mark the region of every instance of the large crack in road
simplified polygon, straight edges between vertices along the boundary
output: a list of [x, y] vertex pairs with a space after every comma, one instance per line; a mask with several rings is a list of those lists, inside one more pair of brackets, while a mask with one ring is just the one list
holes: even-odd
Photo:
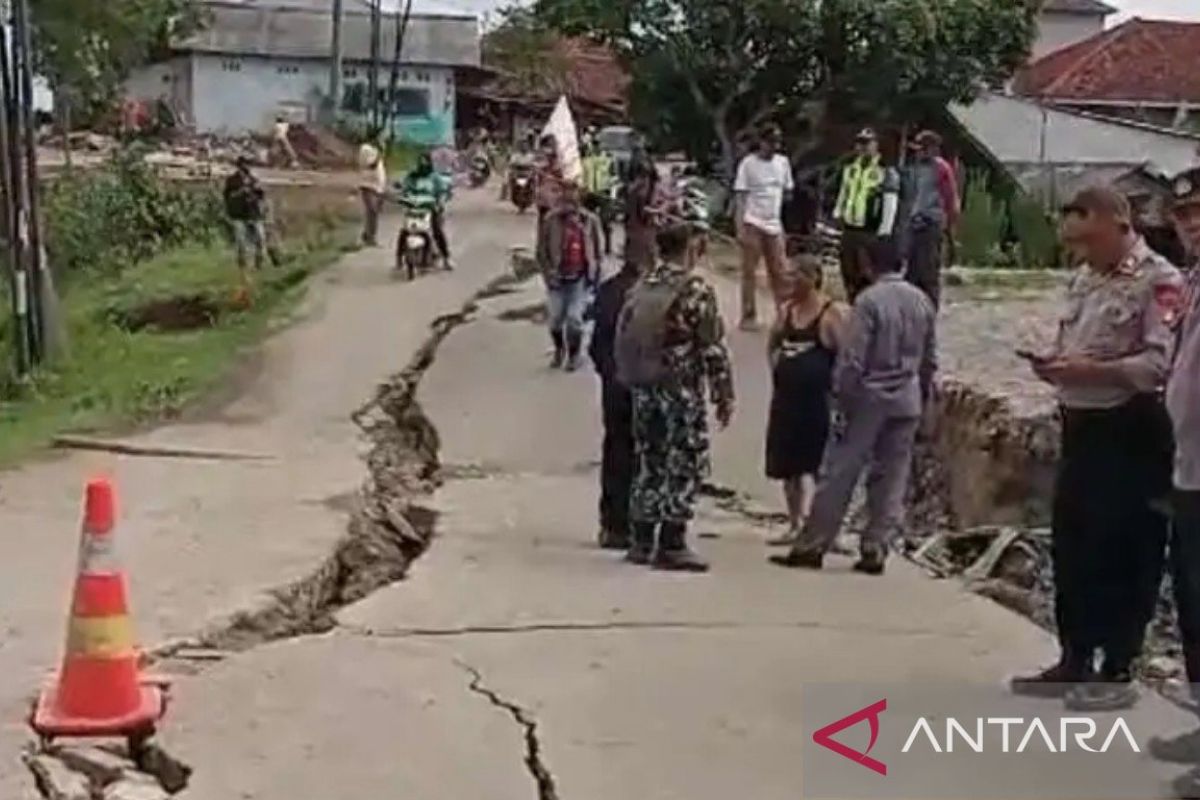
[[[383, 380], [372, 398], [351, 416], [371, 444], [366, 459], [368, 477], [350, 505], [348, 528], [327, 557], [308, 575], [270, 591], [262, 605], [235, 613], [198, 634], [169, 642], [146, 653], [145, 664], [194, 674], [230, 656], [270, 642], [324, 633], [336, 628], [335, 612], [403, 578], [414, 561], [426, 551], [436, 532], [437, 514], [420, 502], [434, 492], [441, 481], [438, 432], [416, 398], [420, 382], [435, 360], [439, 347], [455, 329], [471, 320], [481, 301], [505, 293], [515, 279], [503, 274], [478, 289], [459, 309], [433, 320], [429, 335], [402, 370]], [[120, 784], [152, 784], [171, 794], [184, 790], [192, 768], [157, 747], [140, 752], [88, 748], [84, 759], [79, 748], [56, 748], [40, 744], [28, 746], [25, 759], [39, 794], [45, 798], [107, 796]], [[526, 735], [530, 769], [539, 764], [535, 725]], [[557, 800], [547, 771], [548, 791], [539, 796]]]

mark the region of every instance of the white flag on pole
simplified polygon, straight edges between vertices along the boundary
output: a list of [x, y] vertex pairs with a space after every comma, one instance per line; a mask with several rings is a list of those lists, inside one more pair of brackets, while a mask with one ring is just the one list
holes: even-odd
[[563, 177], [571, 181], [581, 181], [583, 174], [577, 131], [566, 96], [561, 96], [542, 134], [555, 137], [559, 161], [562, 167]]

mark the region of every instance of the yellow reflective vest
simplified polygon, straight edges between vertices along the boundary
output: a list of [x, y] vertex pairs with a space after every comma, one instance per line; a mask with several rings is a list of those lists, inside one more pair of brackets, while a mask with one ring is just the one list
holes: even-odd
[[583, 173], [583, 188], [589, 194], [605, 195], [611, 190], [615, 179], [614, 170], [614, 163], [611, 157], [605, 153], [601, 153], [584, 158], [582, 163]]
[[844, 167], [834, 216], [847, 226], [857, 228], [868, 227], [872, 201], [882, 189], [886, 176], [886, 171], [879, 156], [869, 159], [857, 157]]

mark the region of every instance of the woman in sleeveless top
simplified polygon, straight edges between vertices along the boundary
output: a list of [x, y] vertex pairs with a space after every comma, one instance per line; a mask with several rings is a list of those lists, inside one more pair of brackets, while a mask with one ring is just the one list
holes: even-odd
[[789, 520], [788, 535], [770, 542], [779, 545], [793, 544], [809, 511], [815, 490], [815, 482], [829, 435], [831, 420], [830, 400], [838, 337], [846, 314], [844, 305], [836, 303], [822, 292], [822, 264], [816, 256], [802, 254], [793, 260], [789, 278], [789, 293], [782, 305], [769, 339], [769, 356], [772, 367], [773, 388], [766, 442], [766, 473], [769, 478], [782, 481]]

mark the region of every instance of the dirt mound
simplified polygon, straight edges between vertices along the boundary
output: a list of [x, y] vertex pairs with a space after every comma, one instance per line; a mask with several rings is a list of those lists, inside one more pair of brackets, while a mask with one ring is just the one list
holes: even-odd
[[354, 145], [342, 139], [334, 133], [321, 127], [293, 123], [288, 129], [288, 138], [301, 161], [307, 165], [329, 169], [355, 167], [357, 150]]

